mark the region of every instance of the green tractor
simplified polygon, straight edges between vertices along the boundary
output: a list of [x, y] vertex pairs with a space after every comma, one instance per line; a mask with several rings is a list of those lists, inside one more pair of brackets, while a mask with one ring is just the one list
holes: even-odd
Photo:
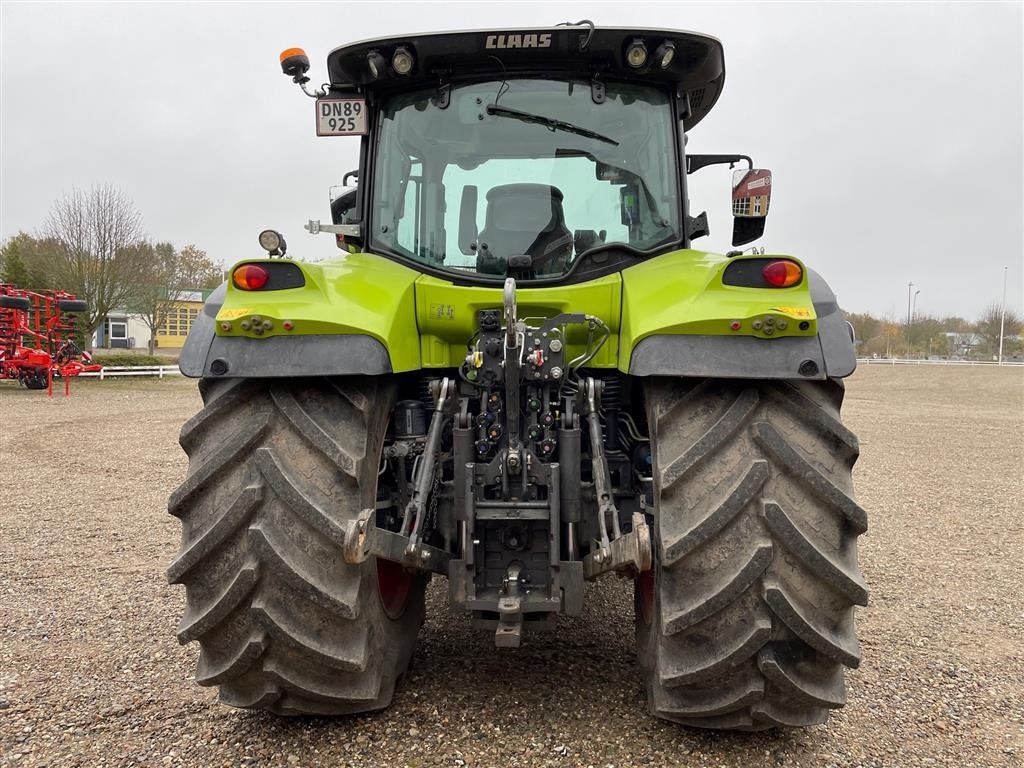
[[602, 28], [583, 22], [542, 29], [446, 33], [384, 38], [336, 48], [327, 58], [328, 84], [309, 90], [308, 59], [299, 48], [282, 53], [282, 68], [315, 102], [317, 134], [360, 137], [359, 169], [345, 175], [346, 191], [332, 202], [332, 224], [310, 221], [306, 229], [336, 236], [337, 259], [311, 264], [286, 258], [284, 238], [271, 229], [259, 235], [268, 256], [241, 260], [196, 320], [180, 359], [181, 371], [198, 379], [205, 406], [181, 431], [189, 473], [168, 504], [183, 526], [182, 548], [167, 576], [186, 587], [187, 605], [177, 638], [200, 643], [197, 682], [218, 688], [225, 704], [286, 714], [349, 714], [386, 708], [410, 662], [424, 613], [424, 589], [433, 574], [446, 578], [450, 603], [503, 648], [542, 642], [558, 616], [582, 613], [585, 582], [613, 572], [634, 578], [638, 660], [653, 715], [700, 728], [751, 730], [819, 724], [845, 700], [844, 669], [860, 663], [853, 612], [868, 596], [857, 562], [857, 537], [866, 530], [866, 514], [854, 499], [851, 475], [859, 441], [840, 421], [843, 381], [856, 368], [852, 335], [827, 284], [797, 258], [736, 250], [722, 256], [693, 249], [692, 241], [708, 233], [707, 218], [691, 212], [686, 177], [711, 164], [733, 165], [734, 248], [763, 234], [772, 176], [745, 156], [687, 154], [686, 136], [715, 105], [725, 78], [722, 46], [713, 37], [670, 30]]

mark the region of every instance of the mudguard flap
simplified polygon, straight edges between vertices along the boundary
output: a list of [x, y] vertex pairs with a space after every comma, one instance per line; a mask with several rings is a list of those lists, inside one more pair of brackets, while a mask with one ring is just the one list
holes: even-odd
[[288, 337], [282, 336], [261, 339], [216, 336], [216, 317], [223, 304], [227, 288], [225, 283], [214, 291], [193, 323], [179, 358], [179, 368], [184, 375], [195, 378], [278, 377], [363, 374], [374, 375], [392, 372], [388, 351], [380, 341], [367, 335], [355, 334], [326, 334]]

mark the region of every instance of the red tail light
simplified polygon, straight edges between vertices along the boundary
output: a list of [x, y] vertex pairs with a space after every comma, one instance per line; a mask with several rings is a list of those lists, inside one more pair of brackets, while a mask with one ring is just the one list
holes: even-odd
[[776, 260], [770, 262], [763, 267], [762, 271], [762, 275], [765, 281], [773, 287], [789, 287], [798, 284], [802, 278], [802, 269], [797, 263], [787, 260]]
[[238, 267], [233, 271], [232, 280], [235, 286], [242, 290], [259, 290], [266, 286], [269, 279], [269, 274], [267, 270], [261, 266], [256, 264], [245, 264]]

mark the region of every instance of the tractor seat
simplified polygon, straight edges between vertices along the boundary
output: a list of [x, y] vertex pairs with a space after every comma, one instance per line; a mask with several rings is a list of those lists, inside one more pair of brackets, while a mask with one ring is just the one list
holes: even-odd
[[479, 233], [478, 272], [493, 274], [505, 274], [509, 257], [527, 255], [532, 261], [527, 271], [535, 275], [555, 275], [563, 273], [573, 252], [573, 237], [571, 231], [566, 227], [562, 205], [563, 193], [554, 186], [534, 183], [518, 183], [498, 186], [488, 190], [484, 229]]

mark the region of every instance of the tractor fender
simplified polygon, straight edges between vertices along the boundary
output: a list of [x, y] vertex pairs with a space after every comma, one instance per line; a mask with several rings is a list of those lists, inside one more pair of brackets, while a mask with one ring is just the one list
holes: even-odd
[[303, 376], [374, 375], [392, 372], [389, 354], [381, 342], [367, 335], [357, 334], [327, 334], [259, 339], [216, 336], [216, 317], [225, 300], [227, 286], [225, 282], [213, 292], [194, 321], [179, 358], [179, 368], [182, 374], [193, 378], [288, 377]]
[[742, 337], [703, 335], [659, 334], [649, 336], [639, 341], [632, 352], [628, 373], [638, 376], [693, 376], [727, 378], [823, 380], [850, 376], [857, 366], [852, 329], [839, 308], [833, 291], [818, 273], [808, 269], [806, 274], [818, 325], [818, 336], [802, 337], [785, 337], [768, 340], [748, 336]]
[[852, 374], [856, 368], [856, 352], [853, 329], [838, 306], [835, 295], [828, 284], [816, 271], [807, 269], [808, 278], [813, 306], [818, 317], [818, 335], [824, 359], [827, 376], [831, 378], [843, 378]]

